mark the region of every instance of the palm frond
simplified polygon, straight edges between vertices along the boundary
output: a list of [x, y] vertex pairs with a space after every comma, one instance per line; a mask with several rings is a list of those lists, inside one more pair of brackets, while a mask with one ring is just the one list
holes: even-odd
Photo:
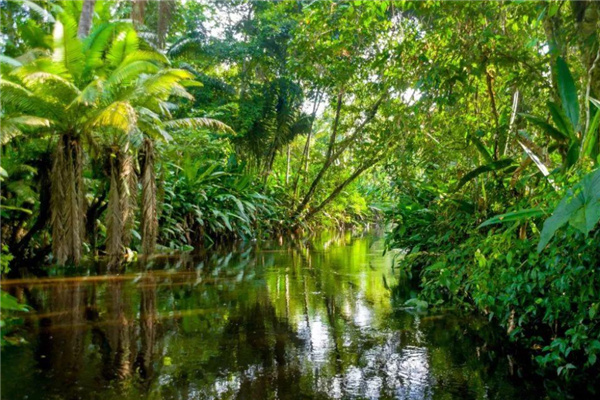
[[151, 76], [142, 82], [140, 88], [147, 96], [154, 97], [159, 96], [165, 100], [172, 95], [192, 99], [193, 97], [178, 82], [192, 80], [194, 75], [188, 71], [177, 69], [166, 69]]
[[64, 106], [57, 104], [33, 93], [17, 83], [2, 79], [0, 79], [0, 97], [2, 104], [3, 113], [7, 114], [17, 114], [34, 115], [40, 117], [45, 117], [56, 120], [63, 114], [65, 110]]
[[92, 126], [97, 128], [102, 127], [111, 127], [127, 133], [134, 129], [137, 121], [137, 115], [135, 109], [127, 102], [114, 102], [98, 113], [98, 115], [92, 120]]
[[127, 54], [123, 61], [124, 65], [130, 63], [137, 61], [153, 61], [158, 63], [162, 65], [170, 65], [170, 62], [166, 56], [160, 53], [155, 51], [141, 50], [137, 50], [131, 52]]
[[10, 120], [10, 118], [5, 118], [3, 115], [0, 119], [0, 144], [3, 145], [7, 144], [15, 138], [23, 135], [23, 131]]
[[56, 22], [54, 27], [53, 36], [54, 42], [53, 61], [59, 64], [62, 64], [74, 79], [78, 79], [83, 71], [84, 65], [84, 55], [81, 42], [77, 37], [77, 24], [69, 20], [64, 23], [60, 21]]
[[235, 134], [234, 130], [226, 124], [220, 121], [209, 118], [203, 118], [200, 117], [196, 118], [183, 118], [165, 122], [165, 127], [171, 129], [208, 129], [227, 133], [231, 134]]
[[102, 93], [103, 89], [104, 81], [101, 79], [96, 79], [96, 80], [87, 85], [71, 103], [69, 106], [70, 107], [75, 104], [90, 105], [97, 103]]
[[35, 92], [41, 92], [46, 96], [52, 97], [60, 100], [61, 102], [66, 101], [67, 105], [69, 103], [80, 94], [79, 90], [74, 84], [58, 75], [45, 72], [37, 72], [24, 76], [23, 80], [27, 88]]
[[160, 139], [165, 141], [169, 141], [171, 139], [171, 135], [164, 129], [164, 124], [158, 114], [149, 109], [141, 106], [138, 110], [138, 124], [141, 131], [153, 139]]
[[112, 67], [117, 67], [124, 61], [127, 55], [139, 49], [139, 39], [135, 31], [131, 28], [121, 31], [113, 42], [106, 56], [107, 60]]
[[83, 42], [83, 49], [86, 60], [84, 75], [90, 74], [94, 69], [102, 67], [104, 64], [103, 58], [113, 36], [119, 25], [118, 23], [103, 23], [96, 28], [87, 36]]
[[140, 75], [144, 73], [151, 74], [156, 73], [159, 69], [159, 67], [152, 63], [147, 61], [136, 61], [126, 64], [124, 63], [116, 69], [108, 78], [106, 82], [108, 91], [112, 86], [127, 85], [132, 81], [138, 79]]
[[0, 144], [5, 145], [15, 138], [24, 134], [23, 129], [26, 128], [47, 127], [51, 125], [48, 119], [27, 115], [20, 115], [18, 116], [3, 116], [0, 123]]
[[11, 122], [17, 124], [15, 125], [20, 125], [30, 127], [46, 127], [50, 126], [50, 120], [46, 118], [36, 117], [38, 116], [23, 115], [19, 115], [21, 116], [12, 117]]
[[26, 112], [35, 111], [32, 101], [34, 94], [19, 84], [2, 79], [0, 79], [0, 98], [2, 101], [2, 106], [4, 110], [10, 108]]

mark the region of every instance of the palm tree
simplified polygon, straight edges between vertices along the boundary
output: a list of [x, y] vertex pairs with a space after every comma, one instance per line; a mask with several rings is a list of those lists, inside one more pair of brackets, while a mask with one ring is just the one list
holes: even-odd
[[21, 135], [25, 127], [36, 127], [39, 132], [56, 142], [51, 175], [51, 202], [53, 253], [58, 263], [80, 263], [82, 252], [84, 209], [84, 188], [82, 176], [84, 157], [82, 138], [93, 144], [104, 144], [108, 151], [110, 185], [107, 216], [107, 251], [111, 265], [118, 263], [124, 248], [129, 245], [137, 185], [134, 172], [135, 143], [143, 142], [142, 183], [142, 227], [144, 252], [151, 252], [156, 238], [156, 208], [153, 139], [169, 139], [168, 129], [208, 127], [225, 130], [231, 129], [218, 121], [201, 118], [172, 120], [171, 110], [176, 106], [168, 101], [173, 97], [193, 98], [184, 87], [196, 84], [192, 74], [184, 70], [169, 68], [169, 63], [165, 56], [142, 48], [139, 38], [131, 25], [122, 23], [106, 23], [99, 26], [84, 40], [77, 38], [77, 25], [73, 18], [63, 14], [54, 27], [52, 54], [44, 54], [31, 62], [13, 69], [6, 78], [2, 77], [2, 141]]
[[141, 63], [128, 64], [128, 58], [137, 59], [140, 43], [135, 30], [129, 29], [121, 39], [117, 38], [114, 45], [124, 40], [130, 54], [125, 56], [114, 76], [127, 76], [129, 70], [138, 71], [137, 67], [143, 67], [143, 74], [132, 74], [129, 79], [118, 79], [119, 85], [109, 92], [104, 101], [113, 106], [103, 108], [96, 118], [113, 133], [111, 145], [111, 183], [107, 219], [107, 251], [111, 265], [118, 264], [123, 247], [127, 247], [130, 241], [129, 228], [132, 224], [134, 199], [133, 195], [137, 186], [133, 180], [133, 155], [135, 144], [141, 142], [140, 159], [142, 185], [142, 205], [141, 216], [142, 250], [144, 254], [152, 254], [157, 235], [157, 207], [154, 163], [155, 157], [154, 140], [166, 140], [170, 138], [169, 130], [182, 128], [195, 129], [208, 128], [233, 132], [230, 128], [218, 121], [206, 118], [193, 118], [173, 119], [171, 112], [176, 106], [170, 99], [177, 97], [194, 100], [185, 87], [199, 85], [194, 79], [193, 74], [185, 70], [170, 68], [168, 61], [163, 55], [150, 51], [143, 51], [144, 55], [151, 63], [146, 60]]
[[84, 213], [84, 191], [82, 175], [83, 161], [82, 137], [89, 133], [88, 116], [93, 107], [89, 100], [91, 95], [96, 92], [95, 73], [109, 38], [108, 31], [95, 33], [83, 41], [77, 39], [77, 22], [64, 12], [54, 26], [52, 47], [48, 50], [35, 52], [33, 60], [14, 69], [1, 78], [3, 117], [10, 115], [12, 124], [7, 125], [9, 132], [2, 128], [3, 143], [24, 133], [18, 127], [38, 125], [40, 134], [55, 143], [51, 174], [51, 220], [54, 258], [62, 264], [68, 261], [77, 263], [81, 260]]

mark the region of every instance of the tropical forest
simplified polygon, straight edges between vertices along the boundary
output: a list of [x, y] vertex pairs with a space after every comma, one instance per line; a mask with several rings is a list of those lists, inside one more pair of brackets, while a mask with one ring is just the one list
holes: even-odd
[[310, 399], [497, 400], [600, 399], [600, 2], [589, 0], [412, 0], [0, 0], [0, 398], [8, 400], [143, 399]]

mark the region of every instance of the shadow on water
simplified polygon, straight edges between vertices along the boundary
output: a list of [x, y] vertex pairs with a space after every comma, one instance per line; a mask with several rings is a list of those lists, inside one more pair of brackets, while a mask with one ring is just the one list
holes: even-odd
[[397, 296], [409, 296], [415, 289], [392, 270], [392, 254], [382, 256], [382, 242], [375, 236], [353, 237], [349, 234], [324, 234], [310, 240], [236, 247], [228, 252], [216, 251], [204, 257], [185, 256], [129, 265], [119, 274], [108, 274], [102, 266], [94, 265], [74, 276], [68, 271], [54, 271], [53, 276], [4, 281], [4, 289], [23, 295], [36, 311], [27, 317], [22, 334], [29, 344], [2, 349], [2, 398], [7, 399], [282, 399], [376, 398], [421, 399], [537, 399], [545, 396], [535, 381], [519, 378], [519, 368], [498, 342], [498, 336], [483, 321], [451, 314], [423, 314], [397, 308], [391, 294], [393, 287]]

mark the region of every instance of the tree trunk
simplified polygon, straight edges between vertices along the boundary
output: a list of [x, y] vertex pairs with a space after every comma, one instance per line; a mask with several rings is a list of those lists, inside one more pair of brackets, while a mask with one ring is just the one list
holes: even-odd
[[277, 153], [277, 136], [275, 136], [275, 137], [271, 146], [270, 145], [270, 150], [265, 161], [264, 167], [262, 172], [263, 176], [263, 185], [267, 185], [266, 184], [270, 175], [272, 171], [272, 167]]
[[84, 38], [89, 34], [92, 24], [94, 9], [95, 4], [96, 0], [84, 0], [80, 16], [77, 34], [79, 38]]
[[[306, 183], [308, 168], [310, 157], [310, 144], [314, 123], [316, 116], [322, 97], [322, 92], [318, 92], [315, 99], [311, 116], [311, 122], [300, 163], [300, 167], [303, 172], [303, 182]], [[294, 200], [295, 200], [297, 193], [298, 185], [301, 173], [298, 173], [294, 182], [293, 192]]]
[[69, 134], [64, 134], [59, 138], [55, 151], [51, 174], [51, 206], [52, 244], [53, 256], [61, 266], [67, 262], [71, 262], [76, 265], [80, 263], [82, 254], [84, 211], [84, 193], [82, 173], [83, 155], [80, 141]]
[[86, 233], [89, 243], [91, 252], [95, 257], [97, 254], [98, 222], [97, 221], [107, 207], [105, 200], [107, 195], [106, 187], [103, 187], [100, 191], [99, 195], [92, 202], [88, 207], [86, 214], [86, 221], [85, 225]]
[[143, 146], [141, 167], [142, 191], [141, 233], [142, 239], [142, 251], [145, 255], [149, 255], [153, 253], [157, 238], [158, 230], [157, 209], [156, 186], [156, 180], [154, 166], [154, 149], [152, 141], [146, 137]]
[[293, 196], [294, 202], [296, 199], [299, 181], [301, 175], [300, 171], [303, 171], [304, 178], [304, 182], [306, 181], [306, 177], [308, 168], [308, 163], [310, 143], [311, 138], [312, 134], [312, 122], [311, 127], [308, 133], [303, 152], [302, 156], [300, 160], [300, 168], [294, 180], [293, 191]]
[[113, 149], [110, 159], [110, 184], [106, 227], [107, 225], [106, 251], [108, 256], [108, 266], [112, 268], [120, 265], [123, 258], [124, 249], [130, 245], [131, 237], [131, 230], [133, 225], [135, 190], [135, 175], [133, 169], [133, 159], [127, 148], [123, 149]]
[[290, 145], [289, 143], [287, 146], [287, 156], [286, 171], [285, 184], [287, 188], [289, 184], [290, 170], [291, 152]]
[[166, 37], [171, 19], [172, 14], [173, 10], [174, 4], [172, 0], [163, 0], [158, 3], [159, 9], [157, 28], [157, 42], [159, 49], [164, 49], [166, 42]]
[[492, 114], [494, 121], [495, 126], [494, 149], [494, 154], [493, 152], [494, 161], [496, 161], [502, 156], [501, 149], [503, 150], [506, 139], [504, 131], [500, 129], [499, 121], [499, 117], [497, 109], [495, 95], [493, 85], [493, 78], [489, 71], [486, 71], [486, 81]]
[[346, 186], [353, 182], [356, 179], [365, 171], [377, 163], [381, 158], [380, 156], [374, 160], [360, 167], [348, 178], [335, 188], [331, 194], [316, 207], [309, 212], [304, 219], [306, 222], [319, 212], [328, 204], [338, 196]]
[[384, 92], [367, 113], [363, 120], [348, 137], [344, 140], [343, 144], [338, 144], [334, 153], [335, 137], [337, 134], [337, 129], [339, 116], [341, 105], [341, 96], [338, 96], [338, 104], [336, 112], [336, 117], [334, 124], [325, 162], [321, 169], [313, 181], [309, 190], [301, 202], [291, 216], [292, 219], [297, 219], [304, 210], [312, 198], [319, 183], [329, 168], [361, 134], [366, 125], [370, 123], [374, 119], [381, 104], [388, 92]]
[[341, 89], [337, 98], [337, 103], [335, 116], [326, 156], [324, 164], [312, 183], [308, 191], [301, 202], [293, 213], [292, 218], [293, 219], [299, 216], [305, 209], [312, 197], [323, 176], [335, 159], [333, 156], [333, 150], [338, 129], [342, 103], [343, 93]]

